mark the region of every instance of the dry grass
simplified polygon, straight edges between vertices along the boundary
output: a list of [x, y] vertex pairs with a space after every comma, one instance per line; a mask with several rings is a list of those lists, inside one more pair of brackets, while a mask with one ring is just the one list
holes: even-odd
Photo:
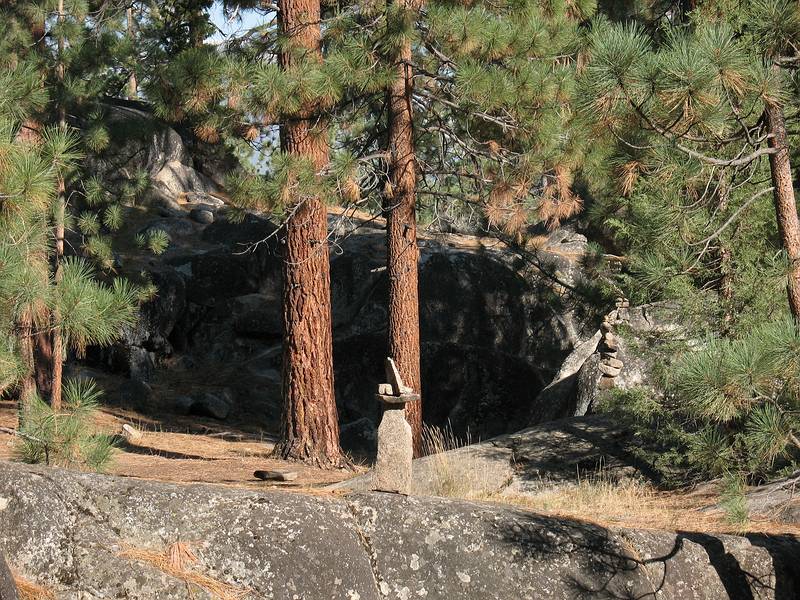
[[508, 494], [486, 498], [493, 501], [520, 506], [540, 513], [589, 521], [606, 526], [622, 526], [672, 530], [697, 528], [705, 530], [718, 530], [724, 522], [719, 515], [697, 512], [695, 508], [676, 501], [676, 497], [656, 490], [647, 484], [636, 480], [614, 481], [601, 472], [573, 483], [543, 484], [539, 491], [528, 494]]
[[196, 585], [220, 600], [241, 600], [249, 595], [251, 591], [221, 581], [192, 569], [191, 565], [197, 562], [197, 558], [187, 543], [181, 542], [174, 542], [162, 552], [138, 548], [129, 548], [119, 553], [120, 557], [145, 563], [177, 579], [182, 580], [187, 586]]
[[56, 594], [42, 586], [26, 579], [17, 572], [12, 570], [12, 575], [18, 591], [20, 600], [56, 600]]
[[456, 437], [450, 426], [441, 428], [424, 425], [422, 436], [423, 454], [430, 465], [430, 478], [425, 487], [431, 493], [438, 496], [471, 499], [479, 497], [487, 487], [484, 482], [487, 478], [485, 463], [479, 463], [467, 452], [458, 452], [471, 444], [469, 433], [465, 440]]
[[506, 494], [484, 497], [489, 501], [516, 506], [539, 513], [585, 521], [607, 527], [619, 527], [676, 531], [698, 531], [712, 533], [740, 534], [751, 532], [800, 535], [800, 526], [774, 522], [764, 519], [753, 519], [744, 524], [731, 523], [722, 510], [711, 511], [703, 510], [719, 501], [719, 493], [709, 489], [697, 492], [687, 490], [666, 492], [658, 490], [646, 483], [635, 480], [614, 481], [601, 471], [576, 483], [565, 483], [545, 485], [538, 492], [522, 495]]
[[662, 491], [645, 482], [634, 479], [619, 479], [602, 468], [587, 475], [578, 475], [575, 482], [541, 480], [535, 490], [529, 492], [491, 491], [491, 481], [497, 482], [486, 471], [491, 463], [479, 460], [466, 448], [471, 440], [459, 440], [449, 428], [442, 429], [425, 427], [423, 434], [423, 447], [431, 464], [430, 477], [425, 488], [431, 493], [445, 497], [484, 501], [517, 507], [543, 514], [589, 522], [606, 527], [621, 527], [664, 530], [738, 534], [749, 532], [800, 535], [800, 526], [754, 518], [745, 524], [729, 522], [723, 510], [711, 511], [703, 510], [720, 502], [720, 491], [711, 485], [697, 490]]

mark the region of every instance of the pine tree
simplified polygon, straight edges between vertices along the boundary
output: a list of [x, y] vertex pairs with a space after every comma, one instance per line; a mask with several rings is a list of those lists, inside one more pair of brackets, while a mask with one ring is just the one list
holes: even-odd
[[[581, 82], [582, 108], [599, 140], [589, 161], [596, 203], [591, 208], [593, 222], [611, 236], [626, 257], [626, 269], [618, 280], [635, 302], [675, 298], [708, 336], [706, 343], [685, 352], [668, 374], [665, 396], [648, 400], [680, 444], [687, 443], [688, 457], [703, 475], [760, 478], [797, 464], [800, 453], [797, 433], [796, 318], [797, 218], [791, 170], [792, 142], [791, 124], [797, 120], [797, 103], [789, 75], [797, 60], [800, 20], [796, 3], [777, 0], [749, 2], [710, 0], [697, 3], [683, 18], [662, 22], [658, 31], [639, 25], [594, 21], [590, 38], [590, 59]], [[775, 303], [781, 288], [788, 289], [789, 303]]]
[[[65, 132], [71, 128], [71, 139], [77, 134], [83, 152], [102, 152], [109, 142], [109, 133], [105, 126], [102, 102], [105, 96], [117, 94], [123, 83], [119, 66], [131, 52], [130, 46], [119, 42], [125, 9], [122, 4], [56, 0], [43, 2], [21, 1], [3, 7], [3, 19], [12, 35], [5, 37], [2, 43], [8, 53], [10, 63], [23, 59], [38, 70], [45, 86], [50, 90], [51, 104], [39, 109], [23, 130], [34, 141], [46, 122], [55, 123]], [[54, 241], [50, 259], [52, 274], [57, 286], [62, 276], [65, 229], [77, 205], [67, 206], [67, 193], [85, 207], [77, 222], [85, 240], [82, 253], [107, 269], [113, 262], [109, 239], [102, 233], [118, 229], [121, 223], [121, 203], [143, 190], [142, 174], [136, 173], [125, 182], [102, 182], [95, 177], [82, 184], [78, 171], [71, 166], [56, 164], [59, 190], [51, 214]], [[59, 308], [55, 305], [50, 327], [42, 328], [35, 337], [34, 350], [37, 389], [58, 409], [60, 403], [65, 343]], [[31, 45], [25, 34], [51, 39], [53, 43]], [[117, 201], [98, 201], [107, 196], [117, 193]]]
[[[90, 56], [82, 42], [87, 32], [83, 25], [86, 7], [80, 2], [66, 4], [60, 0], [55, 3], [17, 2], [3, 6], [1, 23], [8, 35], [2, 37], [3, 65], [7, 72], [8, 95], [2, 106], [4, 144], [13, 144], [3, 155], [15, 158], [4, 165], [3, 186], [8, 192], [3, 213], [4, 225], [0, 245], [7, 266], [1, 300], [11, 328], [4, 328], [3, 336], [14, 334], [22, 373], [19, 383], [22, 420], [39, 394], [49, 399], [56, 419], [60, 412], [61, 367], [66, 349], [82, 352], [88, 344], [108, 344], [118, 337], [123, 326], [133, 324], [141, 292], [120, 279], [108, 286], [99, 283], [86, 261], [64, 257], [64, 232], [68, 216], [65, 198], [67, 179], [80, 189], [77, 166], [80, 141], [89, 139], [68, 124], [68, 114], [82, 125], [87, 97], [95, 100], [103, 95], [80, 77], [96, 71], [95, 85], [102, 85], [109, 65]], [[30, 44], [29, 35], [50, 36], [54, 44]], [[97, 32], [109, 23], [96, 13], [92, 25]], [[46, 19], [49, 9], [57, 11], [54, 19]], [[15, 166], [18, 159], [24, 167]]]
[[[400, 38], [395, 43], [395, 51], [388, 57], [389, 63], [395, 71], [395, 79], [387, 92], [387, 109], [388, 131], [387, 150], [389, 175], [385, 193], [384, 208], [386, 216], [387, 275], [389, 280], [388, 316], [389, 354], [395, 361], [405, 384], [416, 393], [421, 393], [418, 271], [419, 251], [417, 240], [416, 196], [417, 174], [413, 113], [414, 75], [412, 57], [412, 36], [409, 30], [418, 17], [421, 2], [417, 0], [401, 0], [397, 5], [388, 5], [387, 27], [397, 26]], [[421, 400], [406, 404], [405, 415], [412, 429], [415, 456], [421, 456], [423, 424]]]
[[[665, 30], [658, 41], [636, 25], [611, 25], [597, 20], [591, 35], [591, 58], [582, 81], [583, 110], [592, 117], [596, 131], [605, 141], [605, 160], [616, 164], [617, 193], [610, 189], [608, 204], [594, 208], [607, 225], [626, 235], [639, 235], [634, 228], [651, 238], [653, 253], [642, 252], [642, 246], [629, 246], [638, 257], [631, 264], [646, 287], [670, 287], [697, 295], [699, 303], [708, 303], [710, 288], [715, 288], [724, 305], [736, 301], [738, 280], [748, 269], [732, 269], [745, 258], [769, 271], [770, 233], [756, 242], [767, 249], [758, 257], [742, 242], [764, 224], [743, 219], [761, 209], [761, 198], [774, 191], [777, 218], [788, 260], [790, 297], [796, 274], [795, 248], [796, 210], [780, 210], [792, 205], [788, 151], [780, 152], [780, 108], [789, 101], [783, 76], [775, 66], [787, 58], [777, 54], [790, 47], [797, 35], [797, 19], [789, 2], [765, 0], [726, 14], [745, 15], [740, 22], [729, 23], [714, 13], [711, 1], [697, 8], [690, 28], [681, 23]], [[663, 198], [661, 210], [647, 210], [658, 220], [650, 225], [619, 213], [620, 209], [630, 211], [640, 195], [644, 203], [648, 195]], [[772, 187], [758, 187], [750, 183], [760, 180], [768, 156], [772, 167]], [[783, 49], [777, 52], [754, 40], [771, 35], [783, 40]], [[737, 310], [724, 309], [726, 321], [734, 321]]]
[[696, 465], [710, 476], [718, 476], [727, 472], [761, 476], [768, 475], [800, 458], [800, 422], [797, 417], [799, 383], [797, 354], [800, 346], [797, 329], [789, 318], [763, 325], [738, 340], [712, 340], [699, 351], [686, 353], [671, 373], [672, 389], [679, 397], [683, 422], [691, 424], [690, 456]]
[[[333, 385], [332, 326], [326, 208], [320, 198], [299, 189], [293, 193], [288, 205], [291, 215], [286, 222], [285, 255], [283, 263], [284, 340], [283, 379], [284, 409], [282, 437], [274, 453], [283, 458], [304, 460], [324, 467], [341, 466], [345, 463], [339, 444], [339, 427]], [[284, 46], [279, 53], [279, 62], [283, 70], [288, 72], [322, 60], [319, 0], [279, 0], [278, 25]], [[329, 159], [326, 121], [315, 109], [315, 98], [302, 101], [296, 114], [289, 117], [281, 129], [281, 148], [290, 157], [297, 157], [317, 174], [327, 167]]]
[[38, 69], [27, 63], [21, 63], [3, 73], [0, 97], [0, 200], [0, 261], [3, 267], [0, 271], [0, 345], [6, 353], [1, 357], [3, 390], [18, 385], [23, 418], [37, 392], [33, 377], [34, 363], [33, 340], [38, 330], [47, 330], [50, 326], [50, 313], [63, 315], [59, 325], [63, 333], [65, 345], [82, 352], [90, 344], [106, 345], [118, 338], [122, 327], [135, 321], [139, 292], [122, 280], [116, 280], [112, 287], [95, 282], [91, 267], [82, 259], [70, 258], [63, 263], [61, 281], [56, 282], [49, 277], [49, 229], [52, 204], [58, 193], [58, 181], [77, 162], [76, 138], [67, 128], [57, 126], [45, 127], [35, 141], [21, 141], [17, 135], [31, 113], [44, 107], [47, 98]]

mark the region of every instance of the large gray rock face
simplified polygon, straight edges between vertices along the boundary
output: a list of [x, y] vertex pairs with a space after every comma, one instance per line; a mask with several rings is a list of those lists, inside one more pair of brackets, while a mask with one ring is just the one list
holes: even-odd
[[[426, 422], [441, 426], [449, 424], [457, 435], [486, 438], [511, 431], [526, 423], [539, 391], [549, 382], [575, 344], [586, 335], [586, 318], [577, 314], [572, 306], [554, 294], [554, 278], [573, 286], [580, 277], [579, 263], [586, 240], [569, 229], [551, 233], [538, 258], [548, 265], [548, 277], [493, 241], [470, 236], [441, 234], [421, 238], [420, 285], [423, 402]], [[200, 228], [190, 239], [175, 241], [161, 258], [148, 258], [146, 267], [160, 291], [156, 299], [143, 308], [143, 319], [112, 354], [120, 359], [107, 362], [135, 375], [160, 379], [154, 365], [193, 365], [180, 378], [201, 381], [206, 374], [214, 372], [214, 385], [235, 388], [237, 399], [230, 418], [266, 428], [279, 419], [282, 321], [281, 310], [281, 245], [272, 222], [250, 214], [243, 223], [233, 224], [222, 218]], [[366, 418], [377, 424], [381, 417], [373, 392], [383, 380], [383, 364], [387, 351], [387, 315], [388, 285], [385, 268], [385, 230], [370, 223], [357, 223], [357, 229], [347, 232], [331, 252], [331, 273], [336, 393], [341, 423], [346, 426]], [[547, 403], [539, 421], [570, 415], [567, 401]], [[131, 268], [141, 270], [141, 263], [131, 260]], [[370, 448], [349, 448], [374, 453], [374, 442]]]
[[145, 170], [151, 177], [155, 175], [171, 162], [189, 165], [191, 158], [179, 133], [171, 127], [160, 122], [136, 103], [118, 103], [104, 106], [105, 115], [112, 137], [106, 150], [98, 156], [90, 158], [89, 168], [94, 172], [112, 180], [124, 170], [131, 174], [136, 170]]
[[[156, 200], [171, 217], [178, 213], [176, 198], [187, 196], [209, 198], [208, 194], [220, 192], [219, 183], [194, 167], [202, 161], [205, 168], [211, 167], [214, 161], [203, 161], [203, 154], [212, 147], [204, 146], [202, 153], [197, 145], [191, 146], [194, 139], [192, 135], [183, 136], [173, 127], [158, 120], [138, 102], [119, 100], [115, 100], [103, 107], [111, 138], [107, 147], [101, 153], [88, 157], [87, 169], [109, 183], [122, 183], [140, 170], [149, 175], [150, 191], [148, 201]], [[234, 167], [228, 159], [228, 169]]]
[[797, 471], [790, 476], [765, 485], [756, 487], [749, 491], [745, 495], [748, 510], [751, 517], [759, 517], [778, 522], [798, 524], [800, 520], [800, 495], [796, 492], [800, 486], [800, 471]]
[[23, 576], [53, 589], [60, 600], [211, 598], [206, 591], [148, 563], [125, 556], [132, 548], [159, 551], [179, 540], [188, 545], [199, 560], [188, 568], [250, 593], [249, 598], [284, 600], [369, 600], [426, 598], [430, 600], [625, 598], [673, 600], [769, 599], [786, 600], [798, 598], [798, 541], [793, 538], [749, 538], [649, 531], [611, 530], [580, 522], [545, 517], [495, 505], [374, 493], [324, 498], [283, 492], [262, 493], [211, 486], [180, 486], [0, 463], [0, 549]]

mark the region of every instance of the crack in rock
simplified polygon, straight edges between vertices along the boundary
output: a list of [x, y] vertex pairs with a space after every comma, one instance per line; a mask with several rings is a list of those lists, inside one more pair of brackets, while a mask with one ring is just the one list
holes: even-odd
[[356, 504], [346, 500], [347, 507], [353, 519], [357, 535], [369, 561], [374, 582], [379, 596], [388, 596], [390, 589], [389, 585], [381, 575], [378, 567], [377, 554], [372, 544], [370, 537], [362, 527], [359, 519], [358, 508]]

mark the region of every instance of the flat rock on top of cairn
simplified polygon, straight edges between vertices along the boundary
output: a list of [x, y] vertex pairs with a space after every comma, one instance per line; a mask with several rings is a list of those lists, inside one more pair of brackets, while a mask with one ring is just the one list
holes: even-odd
[[385, 371], [388, 382], [392, 389], [392, 394], [396, 396], [402, 395], [404, 388], [401, 376], [395, 362], [391, 357], [387, 357], [385, 364]]
[[387, 405], [400, 405], [420, 399], [420, 395], [414, 393], [412, 389], [404, 385], [400, 374], [395, 362], [392, 358], [386, 358], [385, 365], [386, 376], [390, 383], [385, 383], [379, 384], [376, 398]]

